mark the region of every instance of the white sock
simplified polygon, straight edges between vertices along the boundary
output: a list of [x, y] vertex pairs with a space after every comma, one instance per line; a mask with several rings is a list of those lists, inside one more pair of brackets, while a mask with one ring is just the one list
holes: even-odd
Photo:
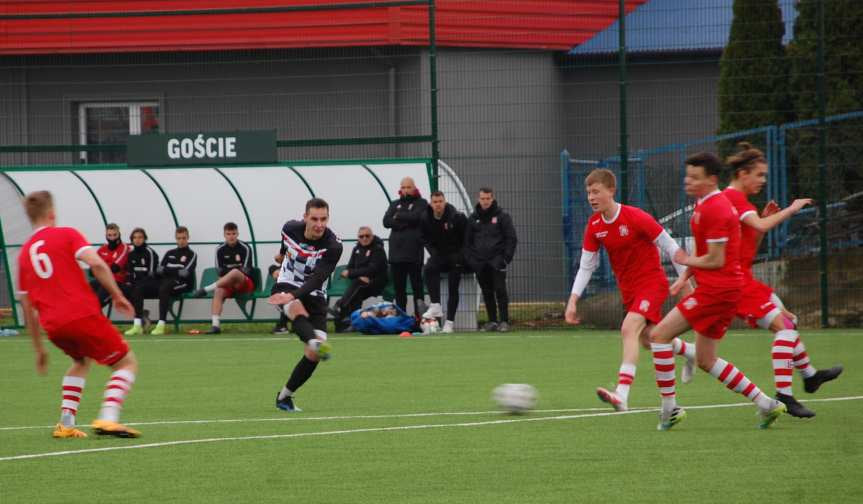
[[220, 316], [218, 315], [212, 315], [212, 326], [215, 327], [220, 327]]
[[216, 288], [216, 283], [212, 283], [204, 287], [204, 291], [209, 292], [213, 292]]
[[634, 364], [622, 363], [619, 370], [619, 380], [615, 392], [622, 400], [624, 403], [628, 403], [628, 396], [632, 382], [633, 383], [636, 372], [636, 365]]
[[74, 427], [76, 424], [76, 416], [85, 383], [85, 379], [80, 377], [72, 376], [64, 376], [62, 382], [61, 424], [67, 427]]
[[283, 387], [279, 393], [278, 398], [279, 400], [283, 400], [287, 397], [292, 396], [293, 392], [286, 387], [288, 386], [283, 386]]
[[135, 374], [130, 371], [125, 369], [121, 369], [113, 372], [106, 387], [103, 402], [98, 417], [100, 419], [115, 422], [119, 422], [119, 414], [126, 397], [135, 380]]
[[134, 318], [133, 322], [133, 326], [136, 327], [142, 327], [142, 319], [138, 318]]
[[673, 350], [676, 355], [682, 355], [688, 360], [695, 360], [696, 347], [694, 343], [688, 343], [680, 338], [674, 338], [672, 341]]

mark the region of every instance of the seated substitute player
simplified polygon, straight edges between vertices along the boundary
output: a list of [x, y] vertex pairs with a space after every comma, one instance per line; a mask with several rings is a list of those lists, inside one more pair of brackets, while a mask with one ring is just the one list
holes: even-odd
[[448, 299], [446, 317], [442, 330], [445, 333], [452, 333], [459, 300], [459, 288], [464, 266], [464, 238], [467, 226], [467, 217], [446, 201], [444, 193], [439, 190], [430, 194], [430, 203], [422, 217], [421, 224], [423, 241], [429, 253], [429, 257], [424, 268], [424, 276], [430, 299], [429, 309], [422, 315], [424, 319], [438, 318], [444, 316], [441, 305], [440, 273], [447, 272], [448, 288]]
[[209, 292], [213, 292], [212, 311], [212, 327], [205, 334], [217, 334], [221, 332], [220, 321], [224, 300], [239, 295], [248, 294], [254, 292], [255, 288], [252, 276], [252, 255], [250, 245], [238, 239], [239, 234], [237, 224], [228, 221], [223, 227], [225, 242], [216, 249], [216, 265], [218, 269], [219, 278], [216, 282], [200, 288], [195, 291], [195, 297], [205, 297]]
[[[639, 341], [645, 348], [650, 349], [649, 330], [662, 319], [661, 309], [668, 295], [669, 286], [657, 247], [673, 258], [679, 246], [654, 218], [639, 208], [615, 202], [616, 177], [609, 169], [595, 169], [585, 179], [588, 200], [595, 213], [589, 219], [585, 228], [580, 266], [575, 278], [565, 314], [566, 322], [578, 325], [577, 303], [599, 263], [599, 248], [605, 246], [618, 284], [626, 314], [621, 328], [622, 348], [622, 362], [619, 370], [617, 387], [613, 392], [601, 387], [597, 388], [598, 397], [619, 411], [627, 411], [630, 387], [635, 376], [639, 352]], [[687, 358], [682, 378], [684, 382], [690, 382], [694, 368], [695, 351], [693, 346], [678, 338], [673, 338], [674, 352]], [[686, 268], [673, 263], [680, 275]]]
[[196, 253], [189, 248], [189, 230], [184, 226], [179, 226], [175, 232], [177, 247], [165, 253], [157, 270], [158, 275], [161, 279], [158, 292], [159, 304], [159, 319], [157, 324], [150, 334], [155, 335], [163, 335], [165, 330], [167, 314], [173, 299], [191, 290], [195, 276], [197, 257]]
[[[127, 281], [128, 273], [126, 269], [128, 258], [129, 247], [121, 241], [121, 235], [119, 226], [115, 223], [109, 223], [106, 227], [105, 235], [106, 243], [99, 247], [97, 251], [98, 254], [108, 266], [113, 274], [115, 280], [122, 290]], [[96, 294], [101, 306], [105, 306], [111, 302], [111, 298], [107, 291], [102, 287], [98, 280], [94, 278], [89, 284]]]
[[716, 155], [704, 152], [688, 157], [686, 161], [685, 191], [691, 197], [698, 198], [690, 222], [695, 244], [695, 256], [690, 256], [680, 248], [675, 254], [674, 261], [689, 268], [671, 285], [671, 294], [677, 294], [693, 274], [697, 285], [691, 294], [683, 298], [651, 331], [651, 344], [657, 383], [662, 397], [659, 430], [668, 430], [685, 418], [685, 411], [676, 404], [674, 353], [671, 340], [691, 328], [696, 332], [696, 360], [700, 368], [715, 377], [733, 391], [740, 393], [757, 404], [761, 420], [759, 427], [768, 428], [786, 409], [784, 404], [767, 396], [734, 365], [717, 356], [719, 341], [725, 334], [735, 315], [743, 284], [743, 274], [740, 264], [740, 223], [736, 210], [717, 187], [723, 164]]
[[375, 235], [369, 226], [363, 226], [358, 229], [357, 243], [353, 249], [347, 266], [341, 273], [342, 277], [352, 280], [342, 296], [329, 311], [334, 316], [334, 320], [336, 332], [342, 332], [350, 326], [350, 317], [353, 312], [361, 307], [364, 300], [371, 297], [380, 295], [384, 290], [388, 281], [387, 262], [387, 256], [384, 246], [383, 240]]
[[324, 284], [337, 266], [343, 250], [342, 243], [328, 227], [329, 207], [324, 199], [314, 198], [307, 201], [303, 221], [290, 220], [283, 226], [281, 252], [283, 260], [279, 278], [273, 287], [269, 303], [274, 305], [291, 320], [293, 332], [305, 343], [304, 354], [296, 365], [285, 385], [276, 395], [276, 408], [289, 412], [300, 411], [294, 404], [293, 395], [313, 374], [320, 360], [329, 359], [332, 348], [327, 341], [326, 320], [328, 303]]
[[158, 297], [159, 281], [157, 274], [157, 270], [159, 263], [159, 255], [146, 243], [147, 237], [146, 231], [142, 228], [134, 228], [130, 236], [133, 248], [129, 254], [127, 269], [129, 273], [129, 284], [130, 300], [134, 306], [135, 314], [132, 327], [125, 332], [126, 336], [140, 335], [144, 333], [143, 321], [147, 318], [144, 308], [144, 300]]
[[19, 292], [26, 324], [30, 331], [36, 355], [36, 368], [41, 375], [46, 373], [48, 357], [41, 340], [40, 325], [44, 328], [50, 341], [74, 360], [62, 379], [61, 417], [53, 432], [54, 438], [84, 438], [88, 435], [76, 427], [76, 417], [87, 375], [93, 361], [112, 368], [98, 417], [90, 424], [96, 434], [120, 437], [138, 437], [140, 432], [119, 423], [120, 410], [138, 371], [137, 359], [117, 330], [102, 313], [98, 300], [88, 285], [77, 260], [88, 264], [93, 274], [110, 295], [116, 308], [127, 315], [132, 315], [132, 306], [119, 289], [108, 266], [90, 246], [86, 238], [76, 229], [56, 226], [56, 217], [51, 192], [37, 191], [27, 195], [24, 201], [25, 210], [35, 231], [22, 247], [18, 258]]
[[803, 418], [812, 417], [816, 414], [801, 404], [792, 395], [792, 377], [793, 367], [797, 368], [803, 378], [805, 391], [811, 393], [816, 391], [822, 383], [832, 380], [840, 375], [843, 368], [839, 366], [824, 370], [816, 370], [811, 364], [793, 318], [784, 308], [782, 303], [770, 287], [754, 278], [752, 264], [764, 234], [792, 216], [805, 206], [812, 203], [812, 199], [795, 199], [788, 208], [780, 210], [774, 201], [767, 204], [764, 216], [759, 216], [756, 208], [747, 198], [760, 193], [767, 180], [768, 166], [764, 153], [742, 141], [740, 151], [726, 160], [733, 170], [731, 184], [723, 192], [738, 212], [741, 223], [741, 260], [744, 276], [743, 294], [737, 308], [737, 316], [747, 321], [750, 326], [765, 328], [774, 333], [772, 348], [772, 359], [777, 399], [785, 404], [790, 415]]

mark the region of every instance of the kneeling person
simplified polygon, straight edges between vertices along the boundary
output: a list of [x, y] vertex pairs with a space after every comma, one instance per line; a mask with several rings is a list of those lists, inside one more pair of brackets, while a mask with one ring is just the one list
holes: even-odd
[[237, 224], [228, 221], [223, 227], [225, 242], [216, 250], [216, 265], [218, 269], [219, 279], [210, 285], [204, 286], [195, 291], [195, 297], [205, 297], [209, 292], [213, 292], [212, 310], [212, 327], [206, 334], [220, 334], [220, 319], [225, 299], [254, 292], [255, 286], [252, 277], [252, 255], [250, 245], [238, 239], [239, 234]]
[[156, 327], [151, 331], [151, 335], [163, 335], [165, 331], [165, 323], [168, 311], [173, 299], [191, 290], [195, 276], [195, 271], [197, 260], [196, 253], [189, 248], [189, 231], [185, 226], [181, 226], [176, 229], [175, 236], [177, 247], [169, 251], [164, 255], [157, 272], [161, 278], [158, 294], [159, 302], [159, 319]]
[[305, 343], [304, 355], [296, 365], [286, 384], [276, 396], [276, 407], [286, 411], [300, 411], [294, 404], [293, 395], [312, 375], [320, 360], [329, 359], [331, 347], [327, 341], [326, 325], [327, 307], [327, 296], [324, 284], [336, 267], [343, 251], [342, 243], [327, 226], [329, 218], [329, 206], [323, 199], [313, 198], [306, 203], [303, 221], [288, 221], [282, 228], [282, 244], [280, 254], [283, 258], [279, 278], [273, 288], [269, 303], [274, 305], [291, 320], [293, 332]]

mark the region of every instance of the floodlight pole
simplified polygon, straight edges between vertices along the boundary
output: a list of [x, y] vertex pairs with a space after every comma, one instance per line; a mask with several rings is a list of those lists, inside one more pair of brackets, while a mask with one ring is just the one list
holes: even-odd
[[628, 203], [628, 157], [627, 102], [627, 66], [626, 57], [625, 0], [619, 0], [619, 96], [620, 144], [619, 148], [620, 166], [620, 201], [625, 204]]

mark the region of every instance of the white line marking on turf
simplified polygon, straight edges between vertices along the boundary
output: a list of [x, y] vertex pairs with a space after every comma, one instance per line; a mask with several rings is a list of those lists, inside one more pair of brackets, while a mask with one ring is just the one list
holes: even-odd
[[[310, 421], [350, 420], [359, 419], [379, 419], [410, 418], [444, 416], [477, 416], [493, 414], [497, 415], [501, 414], [501, 410], [492, 410], [488, 411], [448, 412], [433, 412], [375, 415], [332, 416], [320, 417], [312, 417], [296, 416], [265, 418], [220, 419], [198, 420], [174, 420], [143, 422], [129, 422], [125, 425], [134, 426], [204, 424], [254, 422], [277, 422]], [[534, 413], [569, 413], [607, 411], [609, 408], [582, 408], [580, 409], [555, 409], [533, 410]], [[55, 427], [51, 425], [42, 425], [40, 426], [16, 426], [0, 427], [0, 431], [28, 430], [33, 429], [45, 429]]]
[[[574, 415], [563, 415], [547, 417], [519, 418], [512, 418], [475, 422], [464, 422], [448, 424], [426, 424], [406, 426], [381, 427], [284, 434], [226, 437], [195, 439], [110, 447], [29, 454], [4, 457], [0, 457], [0, 462], [61, 456], [113, 451], [138, 449], [232, 441], [265, 440], [365, 433], [433, 429], [439, 428], [470, 427], [556, 420], [566, 420], [655, 412], [658, 408], [632, 410], [621, 412], [609, 412]], [[694, 406], [687, 406], [687, 409], [704, 409], [727, 408], [751, 406], [751, 402], [734, 403]], [[863, 399], [863, 396], [853, 396], [835, 398], [815, 399], [808, 402], [846, 401]]]

